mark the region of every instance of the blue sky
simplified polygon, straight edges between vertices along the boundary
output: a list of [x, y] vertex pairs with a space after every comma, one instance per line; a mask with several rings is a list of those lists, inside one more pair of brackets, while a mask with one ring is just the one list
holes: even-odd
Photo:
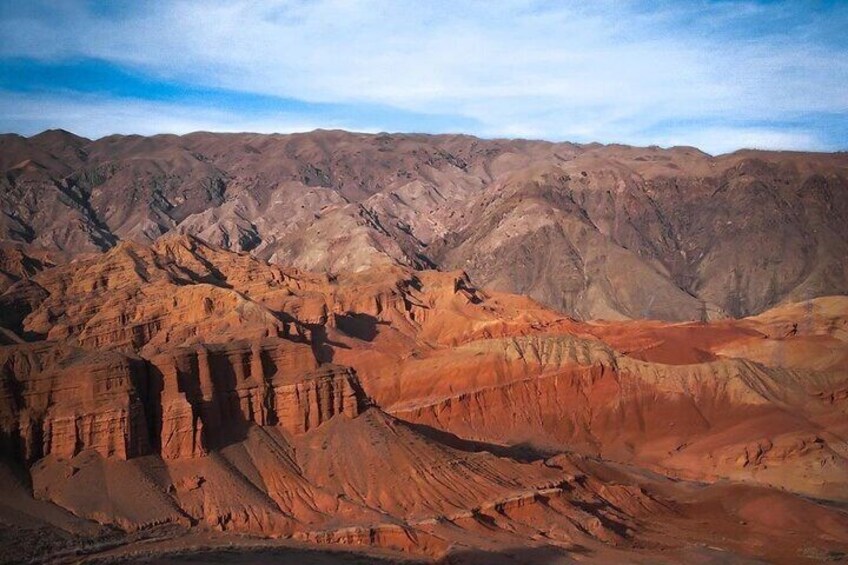
[[848, 148], [848, 2], [804, 1], [516, 1], [229, 0], [122, 1], [0, 0], [0, 130], [29, 134], [58, 126], [92, 138], [115, 133], [183, 133], [197, 130], [287, 132], [326, 128], [377, 131], [463, 132], [488, 137], [525, 137], [555, 140], [615, 142], [643, 145], [694, 145], [715, 154], [746, 147], [833, 151]]

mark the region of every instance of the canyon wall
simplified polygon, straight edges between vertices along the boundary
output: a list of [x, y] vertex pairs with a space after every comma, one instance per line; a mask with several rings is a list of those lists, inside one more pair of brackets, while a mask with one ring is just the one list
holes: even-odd
[[107, 457], [121, 459], [157, 453], [168, 459], [200, 456], [242, 438], [248, 425], [277, 426], [289, 434], [301, 434], [338, 414], [355, 417], [368, 402], [351, 370], [329, 365], [319, 366], [309, 345], [271, 339], [252, 342], [232, 342], [225, 345], [201, 345], [160, 354], [149, 361], [121, 352], [97, 353], [74, 352], [70, 359], [55, 362], [56, 352], [42, 346], [3, 350], [2, 432], [4, 452], [12, 451], [29, 463], [48, 455], [68, 459], [87, 449]]

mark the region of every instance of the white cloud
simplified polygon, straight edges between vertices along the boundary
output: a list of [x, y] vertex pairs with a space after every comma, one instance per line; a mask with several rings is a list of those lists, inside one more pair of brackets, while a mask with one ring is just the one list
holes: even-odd
[[[478, 135], [512, 135], [519, 132], [555, 139], [636, 142], [658, 124], [668, 121], [774, 122], [813, 112], [848, 112], [848, 53], [817, 38], [809, 22], [797, 22], [798, 29], [786, 28], [797, 10], [788, 3], [767, 7], [754, 3], [670, 3], [650, 10], [637, 3], [603, 1], [586, 5], [572, 2], [439, 2], [351, 0], [203, 1], [144, 3], [145, 9], [119, 17], [94, 15], [75, 2], [61, 5], [56, 16], [71, 33], [58, 34], [54, 26], [25, 15], [0, 21], [1, 54], [47, 58], [94, 57], [132, 66], [162, 77], [230, 89], [295, 98], [313, 102], [382, 104], [414, 112], [462, 115], [481, 124]], [[702, 133], [692, 128], [680, 141], [714, 143], [706, 149], [726, 148], [725, 138], [762, 143], [810, 141], [812, 147], [824, 144], [812, 127], [781, 137], [770, 128], [736, 129], [737, 134], [724, 136], [720, 127]], [[751, 37], [744, 27], [773, 18], [776, 29]]]

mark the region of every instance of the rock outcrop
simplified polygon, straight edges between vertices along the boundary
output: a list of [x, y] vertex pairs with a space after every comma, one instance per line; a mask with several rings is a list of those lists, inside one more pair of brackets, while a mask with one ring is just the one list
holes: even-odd
[[0, 289], [38, 268], [43, 256], [55, 261], [111, 249], [122, 242], [151, 243], [165, 233], [193, 235], [215, 245], [306, 270], [339, 273], [393, 265], [466, 271], [477, 286], [527, 295], [575, 318], [695, 320], [747, 316], [784, 302], [848, 292], [846, 217], [848, 213], [845, 154], [744, 151], [714, 157], [687, 146], [668, 149], [480, 139], [467, 136], [369, 135], [327, 130], [290, 135], [192, 133], [184, 136], [113, 136], [91, 141], [59, 130], [28, 137], [0, 135], [0, 206], [0, 242], [13, 242], [27, 258], [15, 258], [0, 251]]
[[772, 310], [753, 318], [707, 322], [581, 322], [545, 308], [529, 298], [476, 288], [465, 272], [418, 271], [392, 264], [333, 276], [283, 268], [182, 235], [168, 235], [150, 246], [124, 242], [103, 253], [26, 274], [0, 294], [4, 310], [0, 351], [0, 443], [4, 481], [15, 496], [0, 501], [0, 531], [20, 532], [99, 531], [91, 522], [120, 529], [123, 541], [151, 535], [179, 543], [179, 533], [196, 529], [213, 540], [239, 534], [345, 547], [366, 547], [453, 559], [467, 551], [592, 552], [613, 562], [625, 555], [699, 557], [690, 548], [708, 546], [768, 560], [814, 545], [834, 553], [848, 549], [848, 517], [835, 506], [824, 506], [797, 495], [842, 503], [848, 486], [846, 350], [848, 299], [833, 296]]
[[151, 379], [151, 389], [160, 399], [154, 434], [159, 437], [163, 457], [171, 459], [195, 456], [230, 443], [245, 433], [247, 425], [278, 426], [292, 435], [301, 434], [340, 414], [354, 417], [368, 404], [355, 376], [349, 369], [328, 365], [319, 366], [310, 346], [281, 340], [267, 340], [263, 342], [237, 342], [224, 345], [201, 345], [188, 349], [180, 349], [155, 357], [151, 362], [155, 377]]
[[123, 460], [156, 452], [166, 459], [197, 457], [241, 439], [250, 425], [277, 426], [291, 435], [302, 434], [339, 414], [354, 417], [369, 403], [350, 369], [318, 364], [309, 345], [279, 340], [240, 342], [177, 349], [147, 361], [120, 352], [88, 353], [77, 350], [58, 362], [54, 357], [61, 353], [38, 347], [5, 348], [3, 362], [2, 429], [4, 451], [16, 453], [28, 463], [49, 455], [66, 459], [90, 449], [105, 457]]
[[100, 353], [73, 356], [58, 363], [53, 363], [54, 352], [41, 348], [24, 346], [3, 352], [3, 447], [17, 453], [25, 460], [31, 462], [47, 455], [70, 458], [84, 450], [93, 450], [105, 457], [124, 459], [149, 453], [149, 440], [143, 395], [147, 385], [147, 375], [142, 360], [117, 353]]

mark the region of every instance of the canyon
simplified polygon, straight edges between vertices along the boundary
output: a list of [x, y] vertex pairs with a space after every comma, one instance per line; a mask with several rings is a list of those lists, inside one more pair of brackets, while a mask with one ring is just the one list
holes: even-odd
[[689, 146], [668, 148], [482, 139], [461, 135], [372, 134], [326, 131], [287, 135], [215, 134], [112, 136], [92, 141], [58, 129], [32, 136], [0, 135], [0, 480], [0, 562], [232, 562], [377, 563], [808, 563], [848, 559], [848, 155], [746, 151], [713, 157]]
[[[677, 322], [654, 320], [580, 320], [521, 295], [481, 288], [463, 271], [441, 271], [391, 264], [332, 274], [286, 267], [182, 233], [160, 235], [152, 244], [122, 241], [102, 253], [80, 254], [66, 262], [17, 247], [3, 255], [4, 270], [17, 278], [1, 294], [0, 427], [4, 497], [0, 502], [4, 559], [54, 561], [143, 559], [199, 560], [227, 550], [233, 560], [302, 554], [321, 562], [343, 562], [361, 554], [376, 562], [512, 563], [629, 562], [810, 562], [842, 559], [848, 552], [848, 413], [848, 296], [825, 296], [769, 309], [753, 317]], [[355, 552], [311, 554], [309, 547]]]

